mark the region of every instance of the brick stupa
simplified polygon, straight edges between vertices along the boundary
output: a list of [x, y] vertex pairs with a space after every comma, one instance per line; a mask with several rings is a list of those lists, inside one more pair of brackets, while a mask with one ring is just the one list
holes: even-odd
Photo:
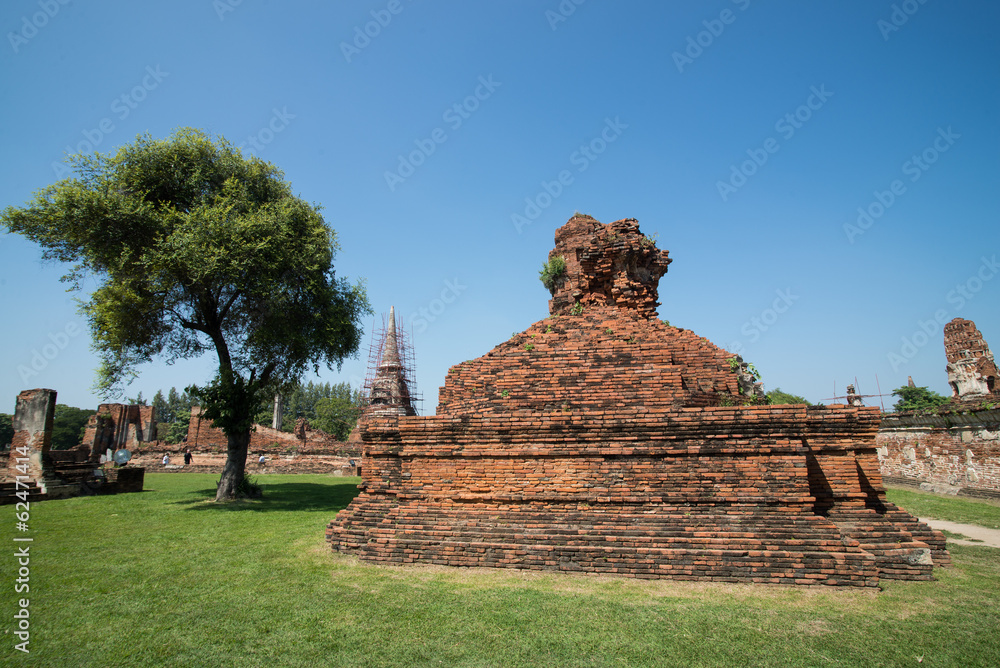
[[375, 416], [361, 424], [365, 463], [361, 493], [326, 529], [333, 548], [376, 563], [417, 563], [551, 570], [690, 580], [876, 586], [880, 578], [930, 579], [933, 565], [948, 563], [944, 537], [885, 500], [874, 443], [880, 417], [878, 408], [756, 405], [732, 355], [693, 333], [657, 319], [657, 285], [671, 260], [630, 219], [605, 224], [579, 214], [557, 231], [553, 257], [564, 257], [566, 269], [552, 287], [551, 315], [482, 356], [450, 368], [435, 417]]

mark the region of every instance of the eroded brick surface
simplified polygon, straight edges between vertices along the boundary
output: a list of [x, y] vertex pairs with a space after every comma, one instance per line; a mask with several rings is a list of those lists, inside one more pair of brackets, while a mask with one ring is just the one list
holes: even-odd
[[954, 398], [964, 400], [981, 400], [992, 397], [1000, 398], [1000, 385], [996, 384], [999, 375], [993, 355], [980, 332], [973, 321], [956, 318], [944, 326], [944, 343], [947, 360], [948, 383], [952, 388]]
[[945, 493], [969, 493], [1000, 498], [1000, 409], [950, 413], [939, 415], [885, 415], [877, 439], [881, 469], [884, 476], [899, 482], [926, 486], [930, 490]]
[[13, 424], [14, 434], [9, 452], [8, 465], [6, 469], [6, 480], [13, 481], [20, 479], [24, 481], [29, 480], [36, 483], [43, 483], [51, 473], [51, 465], [47, 460], [50, 445], [56, 399], [56, 391], [48, 389], [23, 390], [17, 397]]

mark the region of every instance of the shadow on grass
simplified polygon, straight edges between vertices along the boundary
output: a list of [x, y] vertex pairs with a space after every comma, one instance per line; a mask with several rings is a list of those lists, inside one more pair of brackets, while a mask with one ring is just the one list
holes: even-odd
[[242, 500], [224, 503], [207, 503], [215, 497], [216, 489], [210, 488], [191, 492], [193, 497], [187, 500], [173, 502], [178, 505], [189, 505], [189, 510], [202, 511], [253, 511], [258, 512], [281, 511], [338, 511], [346, 507], [360, 492], [355, 484], [350, 483], [330, 485], [312, 483], [283, 482], [262, 484], [264, 496], [260, 499]]

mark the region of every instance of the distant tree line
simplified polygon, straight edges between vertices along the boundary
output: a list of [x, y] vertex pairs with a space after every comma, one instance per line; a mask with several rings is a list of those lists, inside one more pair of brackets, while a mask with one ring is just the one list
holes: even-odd
[[944, 404], [949, 403], [950, 399], [924, 386], [916, 387], [904, 386], [893, 390], [892, 394], [900, 398], [892, 409], [897, 412], [927, 410]]
[[[281, 431], [292, 432], [298, 419], [305, 418], [313, 428], [321, 430], [341, 440], [346, 440], [357, 420], [357, 408], [360, 403], [360, 391], [352, 389], [349, 383], [310, 383], [298, 384], [283, 393], [283, 413]], [[273, 420], [273, 400], [263, 403], [255, 417], [258, 424], [271, 425]]]

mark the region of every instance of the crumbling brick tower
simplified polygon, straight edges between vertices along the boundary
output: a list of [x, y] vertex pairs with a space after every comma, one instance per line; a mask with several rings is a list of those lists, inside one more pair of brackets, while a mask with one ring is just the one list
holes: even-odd
[[656, 317], [657, 283], [670, 261], [631, 219], [604, 225], [589, 217], [577, 215], [556, 232], [555, 254], [566, 258], [566, 271], [554, 284], [549, 316], [479, 358], [450, 368], [435, 417], [379, 416], [365, 421], [360, 429], [366, 460], [361, 494], [327, 526], [332, 547], [373, 562], [505, 567], [619, 574], [634, 577], [864, 586], [875, 586], [880, 578], [930, 579], [933, 562], [948, 563], [943, 537], [885, 500], [874, 442], [880, 416], [877, 408], [746, 405], [730, 354], [689, 331], [667, 325]]
[[1000, 385], [996, 382], [1000, 376], [993, 355], [973, 321], [956, 318], [944, 326], [944, 343], [947, 361], [948, 382], [952, 389], [954, 399], [977, 401], [992, 398], [1000, 398]]

